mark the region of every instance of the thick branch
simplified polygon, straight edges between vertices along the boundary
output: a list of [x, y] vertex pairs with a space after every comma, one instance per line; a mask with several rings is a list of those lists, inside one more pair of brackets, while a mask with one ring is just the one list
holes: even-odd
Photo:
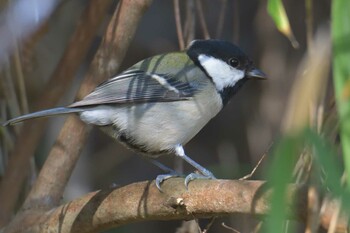
[[[7, 233], [21, 232], [25, 229], [35, 232], [76, 232], [97, 232], [126, 224], [140, 221], [182, 219], [205, 218], [230, 214], [249, 214], [259, 216], [267, 213], [269, 209], [271, 192], [266, 186], [265, 182], [257, 181], [206, 180], [197, 180], [190, 183], [188, 190], [184, 189], [184, 179], [178, 178], [168, 180], [162, 185], [163, 193], [158, 190], [153, 182], [142, 182], [129, 185], [119, 188], [95, 192], [61, 206], [44, 214], [40, 213], [36, 215], [31, 211], [27, 211], [22, 214], [28, 217], [20, 219], [21, 224], [12, 224], [13, 229], [7, 229]], [[297, 215], [289, 214], [294, 218], [303, 219], [306, 212], [306, 189], [298, 186], [290, 185], [288, 192], [288, 201], [286, 209], [297, 208]]]
[[[246, 214], [258, 217], [267, 214], [270, 208], [272, 189], [263, 181], [212, 180], [197, 180], [190, 183], [187, 191], [184, 186], [184, 180], [180, 178], [166, 180], [162, 186], [163, 194], [158, 190], [153, 181], [148, 181], [131, 184], [123, 187], [97, 191], [89, 194], [46, 212], [29, 210], [24, 211], [5, 232], [9, 233], [22, 232], [45, 232], [58, 233], [73, 232], [78, 233], [97, 232], [127, 224], [144, 221], [157, 220], [166, 220], [202, 218], [232, 214]], [[306, 221], [307, 205], [307, 187], [295, 185], [288, 186], [285, 208], [289, 210], [288, 218], [302, 221]], [[333, 214], [338, 210], [335, 206], [335, 200], [331, 200], [321, 214], [322, 224], [325, 228], [329, 227]], [[338, 232], [345, 232], [347, 225], [347, 220], [344, 216], [338, 219], [336, 228]]]

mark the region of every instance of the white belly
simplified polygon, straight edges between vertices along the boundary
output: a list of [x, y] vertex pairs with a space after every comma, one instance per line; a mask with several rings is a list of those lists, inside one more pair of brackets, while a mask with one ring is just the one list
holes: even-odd
[[[148, 103], [135, 105], [125, 105], [120, 107], [110, 106], [100, 106], [82, 113], [80, 117], [84, 122], [101, 126], [111, 124], [115, 125], [115, 128], [131, 137], [135, 144], [144, 146], [147, 150], [156, 152], [157, 151], [171, 150], [177, 145], [184, 145], [202, 129], [208, 122], [212, 118], [222, 109], [222, 99], [213, 91], [204, 95], [200, 94], [191, 100], [174, 102]], [[115, 132], [114, 137], [118, 134]]]

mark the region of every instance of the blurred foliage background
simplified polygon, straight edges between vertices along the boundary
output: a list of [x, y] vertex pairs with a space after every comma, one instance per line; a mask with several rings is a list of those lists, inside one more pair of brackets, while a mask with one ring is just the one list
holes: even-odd
[[[251, 179], [265, 179], [269, 177], [283, 190], [283, 185], [292, 180], [301, 183], [309, 183], [318, 190], [332, 186], [332, 182], [322, 182], [328, 178], [326, 171], [339, 170], [333, 177], [339, 185], [335, 185], [339, 195], [347, 195], [340, 182], [341, 169], [336, 162], [342, 163], [339, 130], [330, 67], [330, 26], [337, 28], [332, 35], [340, 40], [337, 52], [346, 49], [347, 37], [343, 37], [348, 21], [346, 17], [335, 20], [331, 17], [331, 4], [342, 4], [347, 1], [313, 0], [295, 1], [291, 0], [277, 1], [202, 0], [170, 1], [154, 0], [141, 22], [120, 71], [147, 57], [181, 49], [182, 45], [177, 33], [174, 6], [178, 1], [183, 30], [185, 47], [192, 39], [209, 38], [223, 39], [237, 43], [268, 76], [268, 81], [247, 83], [220, 114], [209, 123], [186, 147], [188, 155], [213, 172], [220, 179], [237, 179], [249, 174], [264, 154], [268, 155]], [[88, 1], [84, 0], [61, 0], [53, 9], [53, 13], [35, 35], [24, 43], [18, 42], [10, 54], [18, 53], [20, 68], [11, 56], [0, 55], [1, 75], [0, 110], [2, 120], [30, 111], [33, 103], [38, 98], [58, 63]], [[64, 195], [64, 200], [70, 200], [91, 191], [114, 185], [123, 185], [142, 180], [152, 180], [162, 171], [112, 140], [97, 129], [93, 129]], [[33, 160], [32, 176], [27, 183], [31, 184], [41, 167], [64, 121], [64, 117], [52, 118]], [[156, 232], [196, 232], [196, 226], [191, 228], [178, 221], [165, 222], [146, 222], [123, 227], [111, 232], [129, 232], [133, 231]], [[217, 220], [212, 227], [211, 232], [228, 232], [233, 231], [221, 226], [222, 221], [240, 232], [259, 232], [260, 222], [247, 216], [232, 216]], [[59, 105], [66, 105], [71, 103], [87, 68], [101, 39], [103, 32], [101, 27], [101, 35], [96, 35], [96, 39], [78, 73], [72, 86], [67, 87], [67, 92], [62, 98]], [[0, 177], [5, 171], [9, 152], [14, 147], [19, 128], [2, 129], [0, 156]], [[343, 124], [349, 116], [348, 108], [349, 72], [345, 71], [346, 78], [342, 81], [335, 81], [337, 99], [345, 97], [345, 103], [341, 102]], [[22, 74], [25, 92], [18, 81], [13, 81], [15, 93], [25, 93], [24, 97], [5, 94], [8, 84], [3, 80], [19, 80]], [[307, 227], [292, 221], [284, 226], [284, 232], [304, 232]], [[277, 208], [271, 212], [276, 217], [265, 232], [281, 232], [278, 228], [272, 229], [283, 211]], [[182, 169], [178, 162], [172, 156], [160, 157], [160, 161], [170, 166]], [[343, 77], [342, 67], [349, 67], [347, 57], [343, 57], [339, 68], [334, 70], [334, 74]], [[316, 152], [326, 150], [338, 161], [329, 161]], [[12, 38], [0, 31], [0, 44], [7, 45]], [[39, 6], [33, 5], [25, 10], [29, 14], [38, 15]], [[5, 16], [9, 1], [1, 0], [0, 6]], [[271, 151], [275, 151], [275, 157], [286, 156], [284, 161], [270, 159]], [[0, 45], [0, 51], [7, 55], [8, 48]], [[274, 206], [283, 206], [283, 200], [276, 200]], [[186, 165], [183, 169], [186, 174], [193, 169]], [[323, 150], [314, 145], [331, 145]], [[342, 137], [348, 137], [347, 130], [341, 130]], [[338, 6], [338, 11], [350, 9], [345, 6]], [[320, 163], [313, 166], [314, 154]], [[304, 132], [304, 126], [309, 126], [313, 130]], [[200, 220], [199, 224], [204, 227], [207, 220]], [[17, 110], [7, 106], [17, 103]], [[325, 164], [330, 165], [324, 169]]]

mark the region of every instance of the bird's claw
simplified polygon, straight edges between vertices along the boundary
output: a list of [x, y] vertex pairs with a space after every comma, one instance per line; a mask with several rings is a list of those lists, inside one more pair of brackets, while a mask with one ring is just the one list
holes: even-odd
[[188, 186], [189, 182], [190, 182], [197, 179], [216, 179], [216, 178], [209, 170], [205, 170], [204, 174], [194, 173], [190, 173], [192, 174], [187, 175], [184, 182], [186, 189], [188, 189]]
[[157, 176], [155, 182], [156, 186], [160, 192], [162, 192], [161, 185], [165, 180], [175, 177], [179, 177], [181, 176], [177, 173], [175, 172], [167, 174], [162, 174]]
[[[196, 173], [192, 173], [186, 176], [184, 183], [187, 190], [188, 188], [188, 186], [189, 182], [190, 182], [197, 179], [216, 179], [216, 178], [209, 170], [205, 170], [200, 173], [202, 174]], [[166, 174], [162, 174], [157, 176], [155, 182], [156, 186], [160, 192], [163, 192], [161, 188], [161, 184], [166, 180], [175, 177], [181, 177], [181, 175], [175, 172], [171, 172], [173, 173]]]

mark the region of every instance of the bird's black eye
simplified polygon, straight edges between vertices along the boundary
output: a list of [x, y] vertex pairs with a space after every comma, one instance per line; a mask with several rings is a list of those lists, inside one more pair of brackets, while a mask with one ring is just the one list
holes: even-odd
[[231, 65], [233, 67], [238, 67], [239, 65], [239, 60], [236, 58], [230, 58], [229, 61], [229, 65]]

